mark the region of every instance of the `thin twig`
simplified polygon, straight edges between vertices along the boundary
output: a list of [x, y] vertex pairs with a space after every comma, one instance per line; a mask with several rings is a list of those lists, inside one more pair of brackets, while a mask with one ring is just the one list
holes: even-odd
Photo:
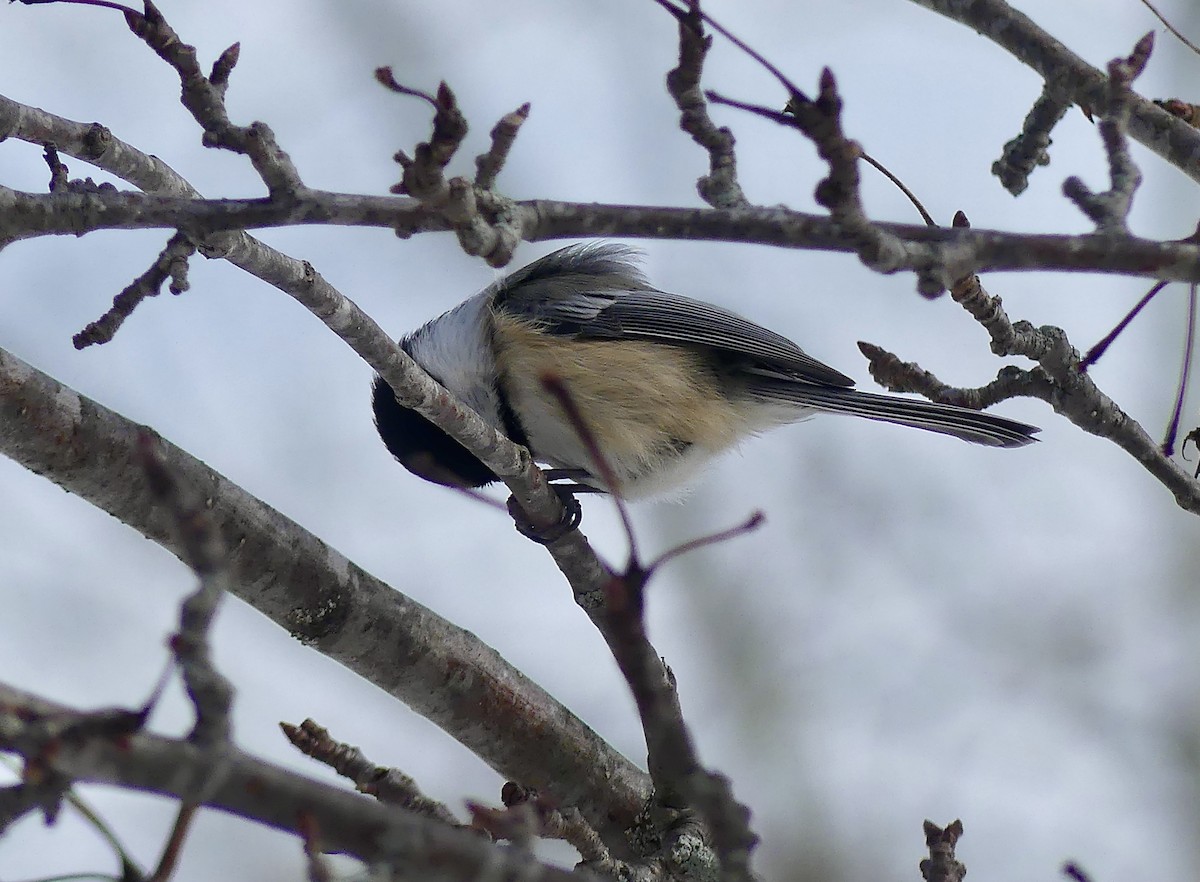
[[573, 430], [586, 447], [593, 466], [613, 499], [629, 546], [629, 559], [636, 562], [639, 558], [636, 536], [628, 509], [624, 501], [619, 479], [604, 453], [590, 425], [581, 412], [572, 393], [559, 376], [544, 373], [540, 378], [541, 385], [557, 400]]
[[1010, 194], [1015, 196], [1027, 190], [1030, 175], [1036, 167], [1048, 165], [1050, 161], [1048, 150], [1051, 143], [1050, 133], [1064, 116], [1072, 103], [1048, 83], [1023, 121], [1021, 133], [1005, 144], [1001, 156], [992, 166], [991, 171]]
[[684, 542], [664, 552], [655, 560], [646, 566], [647, 573], [651, 574], [662, 566], [678, 557], [702, 548], [722, 543], [745, 535], [759, 528], [765, 521], [765, 514], [761, 511], [755, 511], [743, 522], [727, 529]]
[[230, 716], [234, 687], [216, 668], [212, 658], [209, 631], [218, 607], [229, 588], [229, 570], [225, 545], [203, 497], [193, 489], [181, 483], [170, 470], [160, 452], [156, 438], [144, 431], [139, 438], [139, 458], [152, 494], [167, 513], [184, 550], [185, 560], [199, 578], [199, 586], [181, 605], [179, 631], [172, 638], [171, 645], [197, 716], [190, 738], [202, 748], [217, 750], [231, 741]]
[[375, 78], [379, 83], [395, 93], [420, 98], [432, 106], [436, 110], [438, 106], [438, 100], [432, 95], [422, 90], [402, 85], [395, 79], [391, 66], [381, 66], [374, 71]]
[[1158, 9], [1148, 0], [1140, 0], [1164, 26], [1173, 35], [1193, 52], [1200, 55], [1200, 48], [1189, 39], [1166, 19]]
[[1170, 422], [1162, 446], [1163, 453], [1167, 456], [1173, 455], [1190, 375], [1195, 341], [1195, 331], [1197, 308], [1197, 284], [1192, 284], [1189, 290], [1186, 333], [1184, 347], [1184, 356], [1178, 388]]
[[902, 180], [890, 171], [886, 166], [864, 151], [860, 151], [860, 158], [882, 174], [892, 183], [909, 199], [928, 226], [937, 226], [936, 222], [915, 194], [904, 184]]
[[1148, 303], [1164, 288], [1170, 283], [1161, 281], [1151, 287], [1127, 314], [1119, 321], [1115, 327], [1093, 346], [1086, 353], [1079, 361], [1078, 370], [1086, 371], [1101, 358], [1109, 347]]
[[244, 155], [249, 159], [271, 194], [282, 199], [304, 192], [305, 188], [298, 170], [290, 158], [279, 146], [272, 131], [264, 122], [254, 122], [247, 126], [237, 126], [230, 119], [225, 102], [228, 79], [238, 57], [237, 43], [225, 50], [214, 65], [210, 76], [206, 76], [198, 63], [196, 49], [182, 40], [150, 0], [144, 0], [145, 13], [127, 12], [125, 16], [129, 28], [177, 73], [181, 86], [181, 102], [203, 128], [205, 146], [224, 149]]
[[718, 127], [710, 117], [704, 94], [700, 87], [704, 64], [712, 42], [703, 29], [704, 16], [698, 0], [688, 0], [688, 9], [683, 11], [668, 3], [655, 0], [677, 18], [679, 34], [679, 64], [667, 73], [667, 87], [680, 113], [679, 127], [709, 154], [709, 172], [697, 179], [697, 191], [703, 200], [714, 207], [725, 208], [743, 207], [749, 204], [738, 182], [734, 136], [728, 127]]
[[[698, 9], [699, 14], [706, 23], [768, 71], [787, 91], [791, 95], [803, 96], [804, 94], [781, 70], [764, 56], [735, 35], [708, 14]], [[677, 17], [689, 14], [690, 9], [682, 9], [667, 0], [654, 0], [657, 4], [666, 9]]]
[[179, 805], [173, 825], [155, 870], [147, 882], [167, 882], [176, 868], [197, 810], [196, 802], [184, 801]]
[[1108, 65], [1109, 85], [1106, 104], [1099, 127], [1109, 166], [1110, 187], [1107, 191], [1095, 193], [1077, 176], [1068, 177], [1063, 183], [1062, 190], [1096, 225], [1098, 232], [1111, 235], [1128, 233], [1128, 220], [1133, 198], [1142, 180], [1141, 172], [1130, 155], [1127, 134], [1132, 94], [1131, 83], [1143, 70], [1153, 49], [1153, 32], [1140, 38], [1129, 57], [1111, 60]]
[[[145, 879], [145, 873], [103, 817], [82, 797], [71, 787], [60, 795], [89, 823], [112, 850], [121, 865], [121, 882], [139, 882]], [[66, 783], [66, 779], [47, 773], [46, 780], [38, 782], [37, 787], [30, 787], [28, 780], [3, 792], [6, 796], [16, 796], [15, 791], [19, 791], [19, 805], [11, 805], [12, 800], [0, 799], [0, 803], [7, 810], [16, 809], [16, 811], [0, 811], [0, 834], [4, 833], [10, 823], [25, 812], [40, 809], [47, 812], [48, 818], [53, 816], [54, 803], [58, 802], [58, 794], [52, 792], [52, 788]], [[7, 767], [15, 774], [20, 774], [18, 764], [12, 756], [0, 755], [0, 764]], [[48, 804], [46, 797], [51, 797]]]
[[[606, 588], [603, 610], [585, 608], [605, 639], [635, 699], [647, 745], [647, 766], [655, 786], [655, 801], [670, 812], [696, 810], [707, 825], [726, 878], [733, 880], [751, 880], [750, 855], [759, 838], [749, 828], [750, 811], [734, 798], [728, 778], [701, 766], [679, 702], [674, 676], [648, 639], [644, 615], [646, 586], [655, 569], [670, 553], [647, 568], [638, 559], [636, 537], [614, 473], [569, 389], [556, 375], [541, 376], [542, 386], [557, 399], [573, 429], [587, 447], [592, 464], [614, 496], [631, 549], [624, 573], [613, 573]], [[738, 535], [758, 525], [759, 519], [753, 517], [747, 526], [718, 534], [713, 541]]]
[[558, 808], [542, 797], [536, 789], [521, 786], [513, 782], [506, 782], [501, 791], [501, 801], [508, 808], [527, 803], [535, 807], [540, 828], [538, 834], [545, 838], [560, 839], [569, 843], [579, 852], [581, 859], [591, 870], [606, 876], [621, 877], [620, 867], [613, 859], [609, 850], [597, 832], [575, 807]]
[[66, 3], [76, 5], [81, 5], [94, 6], [108, 8], [124, 12], [137, 14], [134, 10], [121, 4], [107, 0], [18, 0], [18, 2], [27, 5], [34, 5], [54, 3]]
[[327, 730], [309, 718], [297, 726], [281, 722], [280, 728], [291, 743], [304, 754], [326, 765], [353, 782], [359, 791], [375, 797], [386, 804], [397, 805], [454, 826], [459, 826], [458, 820], [444, 804], [425, 795], [413, 779], [399, 770], [374, 764], [358, 748], [333, 739]]
[[179, 294], [188, 289], [188, 260], [196, 252], [196, 246], [190, 237], [182, 232], [176, 232], [148, 269], [114, 297], [112, 307], [98, 319], [90, 323], [72, 338], [75, 349], [82, 349], [94, 344], [102, 344], [111, 341], [121, 326], [143, 300], [159, 294], [164, 283], [170, 279], [169, 291], [173, 294]]
[[506, 161], [520, 128], [528, 118], [531, 110], [531, 104], [526, 102], [515, 110], [503, 116], [490, 132], [491, 144], [487, 152], [478, 156], [476, 160], [476, 171], [475, 185], [485, 190], [494, 188], [496, 180]]
[[[494, 846], [477, 835], [378, 802], [338, 786], [316, 781], [230, 748], [223, 779], [205, 801], [208, 806], [251, 822], [313, 838], [324, 851], [346, 853], [370, 864], [389, 862], [403, 867], [411, 879], [537, 879], [547, 882], [580, 882], [579, 875]], [[43, 759], [52, 771], [69, 779], [116, 786], [129, 791], [149, 791], [186, 802], [194, 789], [194, 782], [212, 774], [211, 757], [186, 740], [142, 732], [117, 733], [92, 730], [97, 715], [56, 704], [0, 683], [0, 715], [4, 728], [5, 750]], [[62, 727], [68, 721], [82, 725]]]

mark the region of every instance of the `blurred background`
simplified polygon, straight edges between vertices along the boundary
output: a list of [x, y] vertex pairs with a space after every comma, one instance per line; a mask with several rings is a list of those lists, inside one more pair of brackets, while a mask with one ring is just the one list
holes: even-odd
[[[1122, 451], [1067, 424], [1038, 401], [1009, 401], [998, 411], [1044, 427], [1041, 445], [1003, 452], [879, 424], [826, 416], [758, 438], [718, 463], [685, 500], [635, 506], [638, 536], [650, 555], [766, 510], [759, 532], [672, 562], [649, 589], [651, 636], [674, 670], [703, 761], [731, 776], [763, 839], [757, 866], [769, 879], [917, 878], [924, 820], [965, 822], [959, 853], [975, 878], [1051, 879], [1072, 858], [1099, 880], [1195, 878], [1200, 810], [1198, 523]], [[110, 345], [75, 352], [70, 339], [157, 255], [167, 231], [19, 242], [0, 254], [0, 345], [131, 419], [148, 424], [402, 591], [479, 635], [640, 764], [645, 752], [633, 706], [610, 658], [543, 550], [519, 538], [501, 513], [416, 479], [390, 460], [370, 424], [368, 367], [291, 299], [221, 262], [193, 261], [189, 293], [145, 302]], [[428, 137], [429, 108], [378, 87], [371, 70], [387, 63], [403, 84], [428, 90], [447, 80], [474, 128], [451, 172], [469, 174], [495, 120], [527, 100], [533, 108], [499, 183], [512, 197], [690, 206], [708, 158], [681, 133], [662, 79], [678, 58], [675, 22], [649, 0], [418, 3], [411, 0], [161, 0], [161, 9], [206, 66], [233, 41], [243, 48], [227, 99], [235, 121], [266, 120], [312, 187], [381, 194], [400, 176], [391, 154]], [[909, 185], [941, 223], [962, 208], [977, 227], [1070, 234], [1090, 227], [1058, 189], [1070, 173], [1103, 190], [1107, 171], [1096, 128], [1076, 109], [1055, 129], [1052, 161], [1015, 200], [988, 173], [1040, 91], [1041, 80], [989, 41], [910, 2], [710, 2], [705, 8], [809, 90], [829, 65], [843, 90], [846, 130]], [[0, 677], [77, 706], [138, 705], [152, 688], [191, 573], [136, 532], [7, 460], [0, 460]], [[959, 385], [984, 384], [999, 368], [982, 329], [949, 299], [921, 300], [910, 276], [878, 277], [847, 256], [722, 244], [643, 241], [647, 271], [658, 286], [737, 309], [873, 388], [855, 341], [873, 341]], [[119, 13], [81, 6], [0, 8], [0, 93], [70, 118], [105, 123], [118, 136], [164, 159], [208, 196], [257, 196], [264, 191], [244, 158], [203, 149], [172, 72], [127, 32]], [[312, 717], [460, 810], [464, 799], [497, 802], [502, 779], [442, 732], [232, 599], [214, 628], [218, 663], [237, 685], [236, 738], [245, 749], [315, 776], [334, 777], [288, 747], [275, 724]], [[315, 267], [398, 337], [489, 283], [496, 274], [444, 233], [401, 241], [385, 230], [309, 228], [262, 231], [262, 239]], [[1200, 63], [1135, 0], [1015, 3], [1087, 61], [1100, 67], [1154, 29], [1158, 47], [1137, 88], [1146, 96], [1193, 99]], [[1187, 290], [1167, 287], [1094, 369], [1095, 380], [1155, 436], [1167, 423], [1182, 357]], [[1149, 286], [1144, 280], [1044, 274], [993, 274], [983, 281], [1016, 318], [1062, 326], [1081, 350], [1105, 334]], [[304, 874], [302, 851], [292, 839], [209, 811], [199, 817], [177, 879], [294, 879]], [[811, 191], [824, 172], [810, 143], [763, 120], [715, 108], [736, 133], [742, 183], [751, 201], [816, 211]], [[116, 869], [110, 851], [68, 810], [53, 829], [27, 817], [0, 842], [0, 879]], [[1131, 226], [1147, 237], [1182, 238], [1195, 229], [1196, 184], [1134, 144], [1145, 178]], [[81, 789], [146, 866], [155, 862], [174, 815], [168, 802], [88, 786]], [[785, 96], [756, 64], [718, 37], [704, 84], [731, 97], [781, 107]], [[0, 184], [43, 192], [49, 176], [36, 145], [0, 144]], [[605, 499], [586, 499], [584, 530], [608, 561], [622, 562], [627, 547]], [[865, 170], [864, 195], [873, 218], [919, 221], [893, 186]], [[174, 687], [151, 721], [158, 732], [186, 732], [191, 709]], [[1189, 0], [1161, 0], [1157, 6], [1196, 41], [1200, 17]], [[517, 266], [565, 243], [521, 246]], [[1190, 396], [1184, 426], [1195, 426], [1199, 392]], [[68, 158], [72, 176], [106, 177]]]

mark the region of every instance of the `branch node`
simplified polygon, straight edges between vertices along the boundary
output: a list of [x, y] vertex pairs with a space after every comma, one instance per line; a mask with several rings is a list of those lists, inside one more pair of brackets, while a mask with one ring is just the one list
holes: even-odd
[[923, 825], [930, 857], [920, 862], [920, 871], [926, 882], [960, 882], [966, 874], [966, 866], [955, 858], [956, 843], [963, 833], [963, 826], [960, 820], [953, 821], [943, 829], [927, 819]]

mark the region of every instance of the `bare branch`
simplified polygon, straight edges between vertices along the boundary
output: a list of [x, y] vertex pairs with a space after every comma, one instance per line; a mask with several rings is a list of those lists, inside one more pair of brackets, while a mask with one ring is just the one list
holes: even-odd
[[[463, 177], [446, 178], [444, 172], [467, 134], [468, 126], [454, 95], [445, 82], [440, 84], [435, 97], [397, 84], [389, 67], [376, 69], [377, 80], [397, 93], [419, 96], [430, 102], [435, 110], [431, 139], [416, 146], [414, 159], [401, 150], [394, 157], [403, 169], [402, 181], [391, 188], [392, 192], [414, 196], [428, 209], [444, 217], [456, 233], [465, 253], [484, 257], [493, 266], [507, 265], [521, 238], [521, 228], [515, 224], [510, 201], [496, 193], [490, 186], [473, 185]], [[492, 130], [493, 143], [490, 152], [477, 160], [477, 176], [488, 182], [498, 172], [528, 111], [527, 104], [515, 113], [507, 115]], [[396, 226], [397, 235], [406, 236], [411, 232], [401, 224]]]
[[[1011, 322], [998, 298], [987, 294], [977, 276], [970, 274], [951, 287], [951, 296], [989, 332], [992, 352], [1000, 356], [1021, 355], [1039, 363], [1031, 372], [1006, 367], [994, 383], [977, 390], [948, 387], [915, 364], [906, 364], [884, 350], [863, 343], [859, 346], [871, 360], [871, 372], [894, 391], [919, 392], [944, 402], [973, 406], [1016, 395], [1040, 398], [1084, 431], [1109, 439], [1121, 447], [1174, 494], [1178, 506], [1200, 515], [1200, 482], [1181, 469], [1158, 444], [1081, 370], [1081, 359], [1062, 329], [1050, 326], [1036, 328], [1026, 321]], [[954, 221], [960, 229], [969, 223], [960, 211]]]
[[477, 187], [488, 190], [493, 189], [497, 178], [506, 161], [520, 128], [528, 118], [532, 106], [527, 102], [500, 119], [490, 132], [491, 144], [488, 152], [477, 157], [476, 162], [477, 169], [475, 183]]
[[[301, 261], [285, 256], [244, 233], [218, 233], [223, 230], [315, 223], [400, 229], [408, 233], [452, 230], [450, 221], [413, 200], [310, 191], [284, 203], [267, 200], [206, 200], [125, 193], [74, 194], [68, 199], [22, 194], [0, 187], [0, 244], [40, 235], [81, 233], [101, 229], [184, 228], [207, 257], [222, 257], [297, 298], [314, 282], [326, 293], [333, 291], [323, 279], [310, 277]], [[906, 243], [900, 270], [946, 264], [945, 274], [954, 280], [973, 271], [1091, 271], [1184, 281], [1200, 280], [1200, 248], [1194, 240], [1158, 242], [1134, 237], [1037, 235], [879, 223], [877, 227]], [[806, 249], [855, 252], [858, 243], [831, 219], [775, 207], [749, 207], [737, 211], [572, 203], [538, 200], [512, 204], [510, 211], [528, 241], [585, 236], [736, 241]], [[65, 152], [94, 163], [141, 186], [172, 194], [197, 195], [170, 167], [116, 139], [102, 126], [69, 121], [0, 97], [0, 134], [40, 143], [53, 141]]]
[[1108, 66], [1110, 87], [1099, 127], [1109, 165], [1111, 187], [1103, 193], [1094, 193], [1076, 176], [1068, 177], [1063, 184], [1063, 192], [1096, 224], [1099, 233], [1119, 234], [1128, 233], [1127, 221], [1133, 197], [1142, 179], [1141, 173], [1130, 156], [1126, 137], [1132, 93], [1130, 86], [1133, 79], [1143, 70], [1153, 48], [1153, 34], [1149, 33], [1140, 40], [1129, 57], [1112, 61]]
[[[161, 454], [179, 480], [203, 490], [212, 516], [226, 538], [233, 592], [305, 642], [374, 683], [443, 728], [509, 780], [520, 780], [582, 811], [616, 850], [648, 797], [649, 780], [574, 716], [470, 633], [452, 625], [359, 568], [294, 523], [165, 440]], [[110, 469], [138, 474], [134, 453], [140, 427], [45, 376], [31, 366], [0, 350], [0, 451], [101, 508], [178, 555], [184, 555], [141, 481], [112, 482]], [[568, 539], [549, 547], [555, 560], [572, 578], [584, 596], [598, 594], [607, 577], [585, 542]]]
[[[1004, 0], [976, 0], [968, 4], [955, 0], [910, 0], [918, 5], [966, 25], [1007, 51], [1061, 91], [1064, 97], [1085, 108], [1103, 107], [1106, 102], [1108, 79], [1103, 72], [1090, 65]], [[1130, 98], [1128, 131], [1131, 136], [1196, 181], [1200, 181], [1200, 164], [1194, 160], [1200, 153], [1200, 132], [1140, 96], [1134, 95]]]
[[[545, 527], [562, 522], [563, 510], [559, 497], [549, 487], [526, 450], [515, 445], [456, 400], [422, 370], [363, 311], [337, 291], [307, 262], [290, 258], [243, 233], [213, 235], [218, 228], [207, 226], [194, 234], [205, 256], [224, 258], [292, 296], [324, 322], [407, 399], [401, 402], [432, 420], [467, 447], [507, 483], [533, 524]], [[115, 173], [130, 172], [130, 179], [141, 186], [160, 182], [168, 192], [195, 195], [194, 189], [166, 166], [118, 142], [107, 132], [28, 109], [7, 99], [0, 99], [0, 136], [13, 135], [28, 139], [32, 134], [61, 133], [73, 148], [92, 156], [97, 145], [103, 147], [102, 157], [113, 147], [121, 168], [108, 168]], [[595, 592], [602, 570], [585, 539], [575, 530], [552, 554], [565, 575], [583, 592]], [[343, 200], [346, 205], [366, 201], [414, 208], [423, 219], [414, 226], [421, 227], [432, 219], [431, 229], [450, 229], [444, 216], [429, 215], [420, 204], [408, 199], [384, 199], [348, 196]], [[5, 243], [6, 198], [10, 204], [28, 204], [28, 198], [0, 186], [0, 247]], [[248, 200], [259, 209], [305, 201], [307, 191], [282, 200]], [[376, 214], [380, 226], [401, 227], [405, 224]], [[165, 198], [116, 193], [120, 200]], [[71, 195], [71, 199], [105, 198], [105, 193]], [[230, 204], [220, 199], [213, 204]]]
[[[593, 467], [615, 498], [630, 547], [628, 562], [623, 573], [611, 573], [604, 587], [603, 607], [581, 604], [604, 638], [635, 699], [647, 744], [647, 764], [654, 787], [654, 803], [669, 815], [654, 826], [673, 830], [673, 835], [687, 835], [688, 814], [695, 811], [705, 823], [726, 879], [751, 880], [750, 853], [759, 839], [749, 828], [750, 811], [734, 799], [728, 778], [702, 768], [679, 703], [674, 676], [649, 641], [644, 620], [644, 590], [657, 565], [672, 557], [669, 553], [647, 568], [638, 560], [636, 536], [620, 494], [619, 482], [590, 426], [586, 422], [569, 389], [558, 377], [546, 373], [540, 379], [545, 390], [555, 397], [576, 434], [585, 445]], [[752, 519], [745, 529], [756, 527], [760, 519]], [[746, 530], [726, 531], [730, 537]]]
[[956, 843], [963, 833], [963, 826], [960, 820], [953, 821], [943, 829], [930, 821], [926, 820], [923, 825], [930, 856], [921, 862], [920, 870], [926, 882], [961, 882], [966, 873], [966, 866], [955, 858]]
[[204, 499], [194, 488], [178, 480], [166, 463], [156, 439], [146, 430], [138, 436], [137, 457], [144, 471], [151, 494], [168, 515], [174, 539], [181, 551], [183, 559], [199, 577], [200, 583], [196, 591], [185, 599], [181, 607], [179, 632], [172, 637], [171, 646], [195, 709], [196, 721], [189, 738], [200, 747], [216, 751], [231, 742], [230, 713], [234, 691], [231, 683], [216, 669], [211, 656], [209, 629], [221, 600], [230, 586], [226, 547]]
[[[579, 882], [580, 875], [539, 863], [526, 855], [500, 849], [475, 834], [363, 796], [304, 778], [232, 748], [222, 761], [220, 777], [203, 804], [297, 835], [318, 830], [321, 847], [349, 854], [368, 862], [386, 862], [414, 878], [450, 882], [483, 877], [508, 882], [536, 878], [550, 882]], [[208, 779], [213, 773], [211, 754], [186, 741], [148, 734], [122, 734], [78, 723], [61, 734], [53, 727], [61, 721], [88, 721], [95, 716], [57, 706], [0, 683], [0, 749], [42, 758], [50, 769], [70, 780], [108, 784], [170, 796], [187, 803], [196, 789], [196, 782]]]
[[302, 812], [300, 822], [300, 832], [303, 839], [305, 855], [308, 863], [308, 874], [309, 882], [335, 882], [335, 876], [333, 870], [324, 854], [320, 839], [320, 834], [315, 821], [309, 813]]
[[1111, 331], [1087, 351], [1080, 361], [1079, 370], [1086, 371], [1102, 357], [1109, 347], [1149, 302], [1161, 291], [1167, 286], [1168, 282], [1158, 282], [1150, 288], [1128, 313], [1123, 317]]
[[1071, 104], [1058, 89], [1047, 84], [1025, 119], [1020, 133], [1004, 145], [1002, 156], [993, 164], [991, 170], [1008, 192], [1016, 197], [1027, 188], [1029, 176], [1037, 166], [1049, 165], [1050, 160], [1048, 149], [1052, 142], [1050, 136], [1051, 131], [1065, 115]]
[[767, 520], [763, 511], [754, 511], [741, 523], [721, 531], [686, 541], [668, 550], [646, 566], [647, 572], [651, 574], [662, 566], [678, 557], [706, 547], [722, 543], [745, 535], [759, 528]]
[[68, 795], [71, 782], [65, 777], [46, 770], [38, 770], [35, 774], [26, 776], [25, 780], [17, 784], [0, 788], [0, 834], [4, 833], [17, 821], [31, 812], [40, 811], [48, 823], [55, 821], [61, 809], [62, 802]]
[[1011, 366], [1001, 369], [995, 380], [982, 387], [973, 388], [957, 387], [946, 384], [935, 375], [913, 362], [906, 362], [886, 349], [864, 341], [858, 341], [858, 348], [868, 360], [868, 369], [872, 378], [882, 386], [892, 391], [916, 393], [936, 402], [980, 410], [1015, 397], [1046, 397], [1051, 393], [1052, 385], [1044, 378], [1035, 377], [1032, 372], [1021, 370]]
[[520, 805], [528, 804], [535, 809], [538, 823], [538, 834], [544, 838], [560, 839], [575, 847], [585, 865], [603, 875], [615, 875], [622, 870], [632, 872], [633, 868], [628, 865], [618, 865], [597, 833], [575, 807], [560, 809], [543, 799], [536, 789], [524, 787], [513, 782], [507, 782], [502, 789], [501, 798], [503, 805], [510, 808]]
[[1176, 99], [1154, 100], [1155, 105], [1183, 120], [1193, 127], [1200, 127], [1200, 105]]
[[375, 797], [385, 804], [398, 806], [453, 826], [461, 826], [451, 811], [442, 803], [425, 795], [414, 779], [397, 769], [375, 765], [358, 748], [333, 739], [327, 730], [309, 718], [299, 726], [280, 722], [280, 728], [291, 743], [306, 755], [330, 767], [353, 782], [359, 791]]
[[197, 250], [192, 240], [180, 231], [173, 235], [150, 268], [114, 297], [113, 306], [100, 318], [90, 323], [72, 338], [76, 349], [82, 349], [90, 345], [107, 343], [111, 340], [124, 322], [142, 301], [148, 297], [157, 296], [164, 282], [170, 279], [169, 291], [173, 294], [179, 294], [189, 289], [187, 276], [188, 260]]
[[601, 631], [635, 699], [647, 744], [647, 762], [655, 787], [655, 804], [672, 813], [683, 812], [679, 819], [664, 825], [683, 836], [688, 812], [694, 810], [705, 823], [726, 880], [753, 880], [749, 857], [759, 838], [749, 829], [750, 810], [735, 799], [728, 777], [702, 767], [680, 708], [674, 675], [650, 644], [643, 619], [645, 575], [636, 561], [631, 561], [627, 573], [610, 581]]
[[931, 257], [927, 252], [919, 257], [883, 225], [872, 223], [866, 215], [861, 199], [857, 162], [862, 152], [859, 145], [845, 136], [841, 126], [841, 101], [832, 72], [827, 68], [822, 71], [817, 99], [810, 99], [798, 91], [792, 93], [784, 112], [723, 98], [711, 91], [707, 93], [710, 100], [743, 109], [801, 131], [814, 143], [820, 156], [829, 165], [830, 174], [816, 185], [815, 200], [829, 210], [832, 224], [843, 232], [848, 242], [864, 264], [877, 272], [890, 273], [902, 267], [917, 269], [919, 290], [928, 296], [940, 293], [946, 284], [938, 273], [931, 273]]
[[[180, 803], [170, 832], [157, 865], [148, 882], [167, 882], [177, 866], [187, 837], [197, 813], [197, 803], [190, 799]], [[214, 782], [218, 779], [213, 775], [209, 780]]]
[[678, 20], [679, 36], [679, 64], [666, 75], [667, 88], [680, 112], [680, 128], [709, 153], [710, 172], [697, 180], [697, 190], [703, 201], [716, 208], [735, 208], [749, 205], [737, 179], [735, 139], [729, 127], [718, 127], [709, 116], [705, 97], [700, 85], [704, 62], [712, 43], [711, 37], [705, 36], [699, 0], [690, 0], [686, 11], [677, 8], [665, 0], [657, 1]]
[[1180, 31], [1148, 0], [1140, 0], [1164, 26], [1169, 32], [1194, 53], [1200, 55], [1200, 48], [1190, 40]]
[[109, 0], [16, 0], [25, 5], [36, 5], [54, 3], [65, 3], [75, 5], [95, 6], [117, 10], [126, 13], [135, 12], [131, 8]]
[[1184, 348], [1179, 381], [1171, 418], [1169, 422], [1161, 448], [1165, 456], [1173, 456], [1187, 391], [1195, 345], [1197, 306], [1197, 284], [1192, 284], [1189, 291]]
[[225, 50], [214, 65], [211, 77], [206, 77], [199, 66], [195, 47], [185, 44], [150, 0], [144, 0], [145, 14], [126, 12], [126, 19], [132, 31], [177, 72], [180, 80], [182, 103], [204, 130], [203, 143], [207, 146], [225, 149], [247, 156], [271, 193], [280, 198], [305, 190], [298, 171], [288, 156], [278, 145], [270, 128], [262, 122], [255, 122], [246, 128], [234, 125], [228, 116], [224, 97], [230, 73], [236, 62], [239, 50], [237, 43]]
[[391, 188], [392, 192], [412, 196], [434, 207], [440, 207], [449, 199], [450, 191], [444, 172], [468, 132], [467, 122], [458, 106], [454, 94], [444, 82], [440, 83], [435, 97], [416, 90], [402, 86], [394, 80], [390, 67], [380, 67], [375, 73], [377, 81], [399, 94], [418, 96], [429, 102], [435, 110], [432, 136], [429, 141], [418, 144], [413, 159], [401, 150], [394, 157], [403, 169], [402, 181]]
[[901, 191], [904, 196], [911, 202], [927, 226], [936, 226], [934, 219], [917, 196], [902, 180], [882, 163], [864, 151], [860, 151], [860, 159], [870, 165]]

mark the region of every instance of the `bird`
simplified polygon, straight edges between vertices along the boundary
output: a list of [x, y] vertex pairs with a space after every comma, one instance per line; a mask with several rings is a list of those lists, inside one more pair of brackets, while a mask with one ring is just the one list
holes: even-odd
[[[689, 488], [709, 462], [747, 438], [820, 412], [846, 414], [944, 434], [977, 444], [1013, 449], [1033, 442], [1037, 427], [967, 408], [892, 395], [858, 391], [851, 378], [812, 357], [792, 341], [719, 306], [654, 288], [639, 268], [635, 249], [609, 243], [569, 245], [511, 273], [399, 341], [400, 347], [431, 376], [491, 426], [550, 467], [550, 478], [571, 478], [577, 490], [615, 493], [626, 499], [665, 497]], [[385, 379], [374, 377], [372, 404], [377, 431], [393, 457], [418, 477], [448, 486], [477, 489], [499, 479], [481, 460], [421, 414], [400, 404]], [[548, 376], [565, 389], [595, 442], [591, 448], [559, 399], [546, 388]], [[608, 468], [593, 461], [597, 448]]]

